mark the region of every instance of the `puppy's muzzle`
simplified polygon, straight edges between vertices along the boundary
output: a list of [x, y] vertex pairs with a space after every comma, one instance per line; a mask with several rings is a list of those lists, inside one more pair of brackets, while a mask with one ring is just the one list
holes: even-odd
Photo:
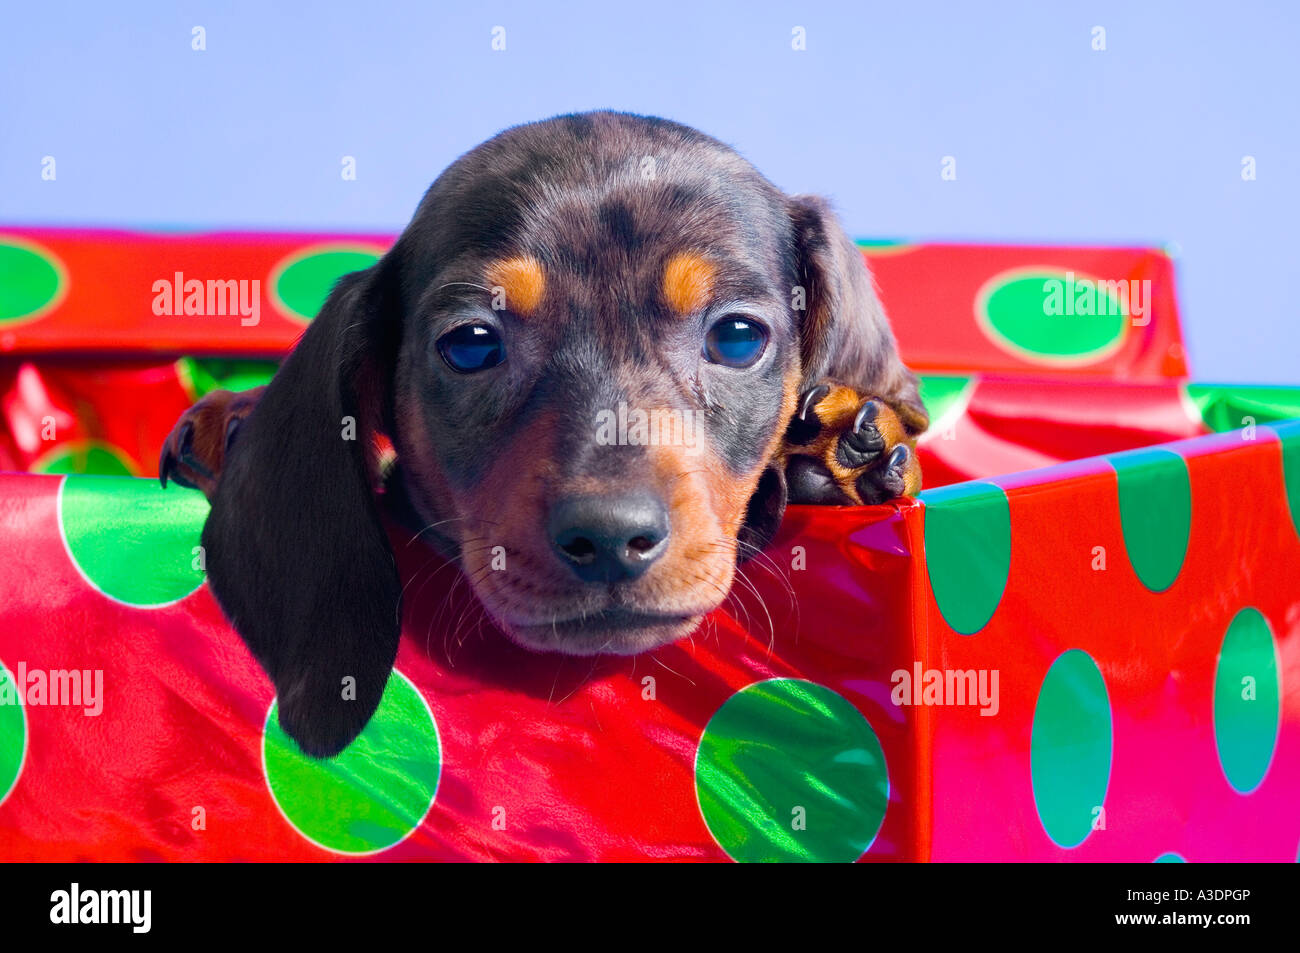
[[645, 573], [667, 550], [670, 531], [670, 516], [662, 500], [648, 492], [619, 495], [590, 495], [572, 496], [559, 500], [550, 510], [548, 527], [553, 547], [563, 563], [582, 581], [611, 583], [635, 579]]

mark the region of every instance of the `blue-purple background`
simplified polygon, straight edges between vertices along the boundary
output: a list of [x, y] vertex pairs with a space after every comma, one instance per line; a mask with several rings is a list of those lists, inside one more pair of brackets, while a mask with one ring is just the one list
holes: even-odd
[[[660, 114], [691, 124], [734, 144], [783, 189], [829, 193], [854, 233], [862, 237], [1170, 244], [1179, 256], [1181, 294], [1194, 371], [1201, 379], [1300, 383], [1295, 234], [1300, 198], [1300, 3], [981, 3], [580, 2], [395, 3], [324, 0], [287, 12], [267, 3], [41, 3], [7, 4], [0, 16], [0, 223], [400, 229], [426, 186], [451, 159], [506, 125], [572, 110], [609, 107]], [[958, 181], [941, 181], [940, 162], [956, 156]], [[357, 157], [357, 181], [339, 176], [345, 154]], [[791, 51], [792, 27], [806, 28], [807, 51]], [[1240, 178], [1244, 155], [1257, 158], [1257, 181]], [[194, 25], [206, 27], [206, 52], [190, 49]], [[57, 160], [57, 181], [41, 181], [41, 159]], [[506, 27], [506, 51], [491, 50], [492, 27]], [[1105, 27], [1107, 50], [1092, 51], [1092, 27]]]

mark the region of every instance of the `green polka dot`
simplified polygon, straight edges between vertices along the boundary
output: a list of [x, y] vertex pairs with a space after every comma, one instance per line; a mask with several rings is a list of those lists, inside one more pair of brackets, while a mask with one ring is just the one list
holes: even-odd
[[966, 376], [925, 374], [918, 377], [920, 397], [930, 417], [932, 425], [960, 403], [972, 382], [973, 378]]
[[61, 445], [32, 463], [29, 471], [37, 473], [68, 474], [87, 474], [113, 476], [131, 476], [134, 471], [130, 461], [125, 453], [112, 445], [98, 441], [73, 441]]
[[423, 698], [408, 679], [395, 669], [374, 716], [357, 738], [337, 757], [322, 761], [304, 755], [278, 724], [277, 705], [272, 704], [264, 729], [263, 753], [268, 784], [279, 809], [300, 834], [322, 847], [342, 853], [372, 853], [391, 847], [409, 835], [427, 814], [437, 791], [441, 766], [439, 738], [433, 716]]
[[1035, 804], [1045, 832], [1059, 846], [1072, 849], [1084, 841], [1091, 831], [1098, 808], [1104, 805], [1110, 777], [1113, 732], [1111, 710], [1104, 679], [1088, 652], [1073, 648], [1059, 655], [1045, 675], [1036, 703], [1031, 734], [1031, 775]]
[[0, 324], [28, 319], [42, 312], [57, 300], [63, 287], [62, 269], [52, 257], [26, 245], [0, 240]]
[[695, 778], [701, 814], [714, 839], [732, 859], [742, 862], [767, 861], [852, 862], [871, 846], [883, 820], [890, 790], [883, 750], [869, 723], [845, 698], [827, 688], [804, 680], [781, 678], [751, 684], [728, 699], [706, 725], [697, 754]]
[[1227, 781], [1238, 793], [1249, 794], [1262, 782], [1273, 757], [1280, 717], [1280, 685], [1274, 641], [1268, 623], [1258, 610], [1248, 607], [1239, 611], [1226, 631], [1219, 655], [1214, 688], [1214, 722], [1216, 746], [1220, 764]]
[[274, 375], [278, 366], [275, 361], [222, 359], [201, 359], [182, 357], [176, 363], [176, 370], [188, 395], [195, 401], [215, 390], [244, 391], [267, 384]]
[[364, 249], [336, 249], [299, 254], [288, 260], [274, 278], [273, 289], [275, 299], [291, 316], [307, 322], [315, 317], [339, 278], [352, 272], [367, 269], [381, 257], [377, 252]]
[[1273, 429], [1281, 439], [1282, 449], [1283, 478], [1291, 520], [1297, 534], [1300, 535], [1300, 420], [1274, 425]]
[[1011, 549], [1009, 504], [1005, 492], [993, 483], [967, 482], [925, 491], [919, 496], [925, 504], [924, 527], [926, 565], [932, 591], [941, 613], [950, 627], [962, 635], [974, 634], [988, 623], [1000, 602], [1009, 576]]
[[[1107, 290], [1106, 283], [1076, 275], [1074, 289], [1075, 313], [1066, 313], [1069, 288], [1065, 271], [1044, 270], [1018, 270], [1000, 275], [986, 283], [980, 291], [975, 302], [976, 318], [980, 326], [997, 345], [1024, 359], [1042, 363], [1084, 364], [1099, 360], [1114, 352], [1121, 345], [1128, 321], [1121, 300]], [[1104, 314], [1077, 314], [1079, 290], [1085, 280], [1093, 283], [1092, 310], [1108, 312]]]
[[1155, 858], [1154, 863], [1184, 863], [1187, 861], [1181, 855], [1175, 852], [1167, 852]]
[[1252, 385], [1226, 385], [1190, 383], [1181, 386], [1187, 401], [1206, 428], [1214, 432], [1227, 432], [1245, 427], [1249, 424], [1260, 425], [1300, 417], [1300, 387], [1287, 387]]
[[1124, 542], [1129, 560], [1142, 584], [1153, 592], [1163, 592], [1171, 586], [1180, 572], [1188, 546], [1191, 518], [1191, 488], [1186, 462], [1179, 454], [1168, 450], [1153, 448], [1113, 455], [1109, 459], [1117, 474], [1119, 505]]
[[117, 601], [144, 608], [170, 604], [195, 591], [204, 581], [204, 572], [195, 566], [201, 531], [209, 508], [203, 494], [173, 485], [164, 491], [156, 480], [71, 475], [62, 482], [59, 497], [60, 528], [69, 555], [81, 574], [101, 593]]
[[4, 665], [0, 662], [0, 804], [4, 801], [16, 783], [22, 768], [26, 744], [26, 728], [24, 712], [17, 695], [13, 676]]

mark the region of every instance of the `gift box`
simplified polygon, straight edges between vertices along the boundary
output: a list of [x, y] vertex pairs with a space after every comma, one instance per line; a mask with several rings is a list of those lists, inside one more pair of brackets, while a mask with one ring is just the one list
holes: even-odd
[[[353, 236], [204, 236], [7, 229], [0, 237], [0, 446], [11, 472], [0, 476], [6, 567], [0, 571], [0, 851], [5, 860], [974, 860], [1296, 860], [1300, 837], [1300, 519], [1300, 390], [1188, 384], [1169, 258], [1154, 250], [865, 245], [907, 362], [919, 368], [934, 424], [920, 448], [928, 488], [919, 498], [873, 507], [792, 507], [771, 545], [692, 638], [639, 657], [574, 658], [526, 653], [497, 634], [450, 564], [391, 529], [406, 590], [402, 642], [383, 703], [362, 736], [335, 760], [306, 758], [278, 728], [273, 689], [206, 589], [198, 541], [207, 506], [200, 494], [151, 480], [161, 440], [179, 412], [208, 388], [261, 384], [338, 275], [380, 254], [387, 241]], [[186, 313], [186, 302], [207, 309], [208, 280], [229, 280], [226, 314]]]

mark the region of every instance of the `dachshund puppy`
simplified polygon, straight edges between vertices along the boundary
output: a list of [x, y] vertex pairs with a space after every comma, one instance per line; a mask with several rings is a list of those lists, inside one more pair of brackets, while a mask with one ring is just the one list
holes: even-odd
[[[530, 649], [582, 655], [644, 652], [687, 635], [728, 595], [737, 562], [758, 551], [776, 529], [787, 503], [869, 504], [916, 492], [921, 484], [914, 443], [928, 423], [913, 374], [903, 366], [864, 260], [821, 198], [784, 195], [733, 150], [698, 131], [661, 119], [598, 111], [511, 128], [458, 159], [434, 182], [396, 243], [372, 268], [343, 278], [264, 391], [210, 394], [181, 418], [161, 454], [160, 477], [203, 489], [212, 504], [202, 536], [210, 585], [223, 610], [275, 683], [282, 727], [312, 756], [336, 755], [361, 731], [379, 702], [399, 645], [401, 585], [380, 510], [381, 499], [460, 565], [478, 598], [505, 635]], [[356, 700], [342, 699], [344, 678], [355, 678]]]

